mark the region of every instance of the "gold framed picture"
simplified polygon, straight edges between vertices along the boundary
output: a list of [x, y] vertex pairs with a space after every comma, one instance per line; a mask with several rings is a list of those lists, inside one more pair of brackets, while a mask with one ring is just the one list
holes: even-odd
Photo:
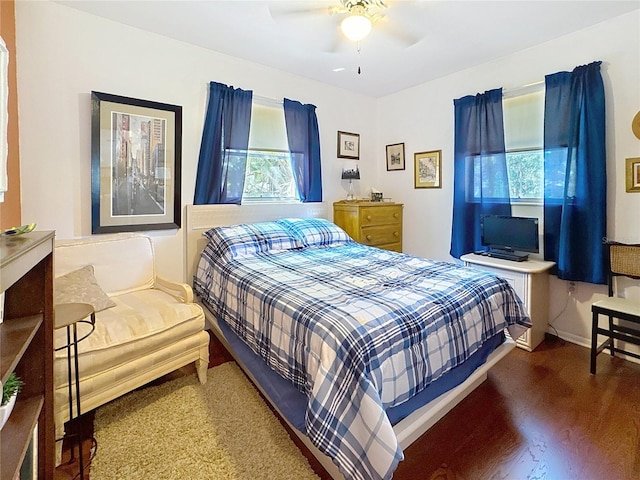
[[419, 152], [414, 154], [414, 168], [415, 188], [441, 188], [441, 150], [436, 150], [434, 151]]
[[626, 192], [632, 193], [630, 192], [640, 193], [640, 157], [633, 158], [626, 158]]

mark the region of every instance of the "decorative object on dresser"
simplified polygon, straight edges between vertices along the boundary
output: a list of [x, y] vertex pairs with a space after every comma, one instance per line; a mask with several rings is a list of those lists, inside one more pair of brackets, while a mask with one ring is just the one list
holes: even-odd
[[633, 192], [640, 192], [640, 157], [634, 158], [626, 158], [626, 192], [630, 193]]
[[[0, 362], [0, 381], [5, 384], [13, 371], [24, 382], [11, 415], [1, 431], [0, 478], [13, 479], [18, 477], [23, 464], [37, 471], [37, 478], [53, 479], [55, 443], [53, 413], [53, 254], [54, 232], [34, 231], [23, 235], [11, 237], [0, 236], [0, 291], [5, 292], [5, 316], [0, 328], [0, 343], [2, 351]], [[34, 436], [37, 452], [35, 464], [26, 465], [35, 460], [27, 453]]]
[[414, 166], [415, 188], [441, 188], [441, 173], [442, 169], [441, 164], [441, 150], [434, 151], [420, 152], [414, 154]]
[[405, 148], [404, 143], [397, 143], [397, 144], [386, 145], [386, 165], [387, 171], [405, 170]]
[[348, 132], [338, 131], [337, 138], [337, 158], [343, 158], [359, 160], [360, 144], [360, 135], [358, 134]]
[[372, 203], [373, 202], [382, 202], [383, 200], [383, 193], [373, 189], [372, 190], [370, 195]]
[[341, 179], [345, 180], [347, 179], [349, 180], [348, 189], [348, 193], [346, 199], [347, 201], [351, 201], [355, 200], [355, 196], [353, 192], [353, 187], [352, 180], [360, 180], [360, 174], [357, 165], [355, 169], [343, 169], [342, 172]]
[[402, 219], [403, 205], [390, 202], [371, 202], [367, 201], [347, 202], [334, 202], [333, 222], [344, 230], [356, 241], [363, 244], [393, 251], [402, 252], [402, 234], [403, 224]]
[[505, 279], [515, 290], [532, 322], [532, 327], [516, 340], [516, 346], [532, 352], [541, 342], [544, 338], [548, 323], [549, 298], [548, 283], [549, 270], [556, 264], [554, 262], [535, 260], [530, 260], [518, 262], [474, 254], [467, 254], [460, 257], [466, 266], [478, 269], [492, 273]]
[[182, 107], [178, 106], [97, 92], [92, 92], [92, 120], [91, 149], [92, 183], [92, 233], [106, 233], [163, 229], [176, 229], [181, 227], [181, 169]]

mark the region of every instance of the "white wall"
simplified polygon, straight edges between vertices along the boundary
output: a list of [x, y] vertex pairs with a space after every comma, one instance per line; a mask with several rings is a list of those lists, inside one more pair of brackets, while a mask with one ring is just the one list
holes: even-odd
[[[355, 162], [336, 159], [336, 132], [340, 130], [361, 133], [361, 182], [355, 182], [357, 194], [366, 196], [369, 186], [378, 187], [385, 195], [405, 204], [404, 248], [408, 253], [450, 261], [449, 251], [453, 189], [453, 99], [499, 87], [510, 89], [544, 79], [545, 75], [602, 59], [607, 101], [609, 236], [621, 241], [640, 241], [640, 195], [625, 193], [624, 158], [640, 156], [640, 141], [634, 137], [629, 124], [640, 106], [640, 10], [538, 46], [377, 100], [223, 55], [88, 15], [58, 4], [42, 1], [16, 3], [17, 49], [23, 222], [37, 222], [40, 229], [55, 229], [59, 239], [91, 234], [90, 149], [90, 94], [92, 90], [183, 106], [182, 205], [192, 202], [198, 154], [209, 81], [213, 80], [251, 90], [257, 95], [273, 98], [287, 97], [316, 105], [320, 127], [325, 201], [332, 202], [345, 197], [347, 184], [338, 180], [342, 166], [355, 166]], [[590, 303], [606, 293], [605, 287], [579, 283], [576, 295], [567, 299], [565, 283], [552, 276], [550, 319], [560, 314], [554, 324], [564, 337], [585, 344], [590, 336]], [[152, 232], [159, 259], [159, 273], [171, 279], [183, 279], [184, 253], [183, 231]], [[442, 149], [442, 189], [413, 189], [413, 152]], [[385, 145], [404, 141], [407, 166], [405, 171], [386, 172]], [[640, 297], [640, 289], [629, 288], [629, 295]]]
[[[625, 192], [624, 158], [640, 156], [640, 142], [631, 132], [631, 121], [640, 107], [640, 10], [630, 13], [581, 31], [488, 63], [483, 64], [383, 98], [378, 103], [378, 130], [376, 156], [378, 176], [377, 183], [385, 195], [405, 204], [405, 252], [442, 260], [452, 260], [449, 255], [453, 194], [453, 99], [495, 88], [513, 89], [544, 79], [545, 75], [572, 68], [598, 60], [604, 61], [601, 68], [605, 84], [607, 108], [608, 235], [615, 240], [640, 242], [640, 194]], [[550, 320], [560, 314], [554, 324], [563, 337], [585, 345], [590, 338], [590, 304], [597, 298], [606, 294], [606, 287], [579, 282], [575, 297], [567, 298], [567, 283], [552, 276]], [[442, 149], [442, 189], [413, 189], [413, 152]], [[386, 172], [385, 145], [405, 141], [407, 166], [405, 171]], [[628, 295], [640, 298], [640, 289], [629, 288]]]
[[[192, 203], [200, 142], [210, 80], [254, 91], [255, 95], [278, 99], [285, 97], [316, 105], [321, 139], [324, 199], [330, 203], [345, 197], [347, 185], [339, 179], [342, 166], [349, 163], [336, 157], [337, 130], [361, 133], [361, 159], [359, 164], [363, 181], [373, 174], [374, 156], [375, 102], [369, 97], [361, 96], [317, 82], [288, 74], [89, 15], [68, 7], [46, 1], [16, 2], [16, 18], [23, 222], [36, 222], [39, 229], [56, 230], [57, 239], [91, 235], [91, 218], [90, 91], [95, 91], [183, 106], [182, 177], [182, 205]], [[151, 231], [159, 261], [159, 274], [179, 281], [183, 276], [184, 255], [183, 230]]]

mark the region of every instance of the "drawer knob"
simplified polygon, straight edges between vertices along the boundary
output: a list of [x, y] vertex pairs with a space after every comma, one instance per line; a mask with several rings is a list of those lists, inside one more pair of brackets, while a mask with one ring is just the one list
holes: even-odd
[[366, 218], [368, 221], [371, 221], [372, 217], [371, 215], [367, 215]]
[[397, 212], [396, 212], [393, 214], [394, 218], [398, 218], [399, 217], [399, 213]]
[[395, 231], [394, 231], [393, 235], [396, 237], [399, 237], [399, 232]]
[[372, 238], [371, 235], [366, 235], [366, 239], [369, 241], [371, 241]]

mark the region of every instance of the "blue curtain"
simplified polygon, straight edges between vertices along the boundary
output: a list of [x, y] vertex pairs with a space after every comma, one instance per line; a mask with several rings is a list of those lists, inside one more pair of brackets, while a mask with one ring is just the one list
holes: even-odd
[[511, 211], [505, 149], [502, 103], [502, 89], [497, 89], [473, 96], [467, 96], [454, 100], [455, 120], [454, 159], [454, 197], [452, 233], [450, 254], [456, 258], [481, 248], [480, 223], [481, 216], [488, 214], [510, 215]]
[[294, 178], [297, 185], [299, 197], [302, 202], [322, 202], [321, 166], [319, 132], [318, 124], [314, 105], [308, 104], [303, 105], [299, 102], [291, 100], [285, 98], [283, 103], [284, 109], [286, 128]]
[[194, 198], [194, 204], [241, 203], [244, 184], [252, 104], [252, 92], [233, 88], [217, 82], [210, 82], [210, 92], [202, 139], [198, 165]]
[[545, 177], [544, 210], [544, 247], [545, 259], [556, 262], [557, 276], [562, 279], [600, 284], [606, 283], [606, 265], [602, 242], [606, 234], [606, 184], [605, 107], [604, 88], [600, 70], [600, 61], [577, 67], [571, 72], [559, 72], [545, 77], [546, 88], [544, 121]]

